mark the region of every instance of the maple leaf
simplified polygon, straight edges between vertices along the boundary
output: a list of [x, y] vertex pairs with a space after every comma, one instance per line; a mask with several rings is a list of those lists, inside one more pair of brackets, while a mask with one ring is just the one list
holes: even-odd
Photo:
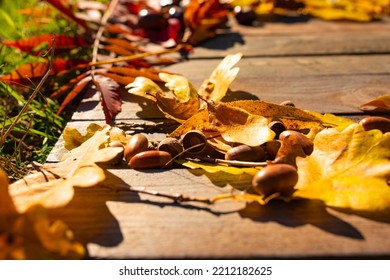
[[198, 93], [202, 98], [206, 100], [219, 101], [225, 96], [228, 89], [233, 80], [235, 79], [238, 73], [239, 69], [238, 67], [232, 68], [242, 57], [242, 53], [238, 53], [233, 55], [227, 55], [213, 71], [209, 78], [203, 82], [198, 91]]
[[306, 158], [297, 158], [299, 178], [294, 196], [304, 198], [323, 200], [326, 205], [338, 208], [366, 212], [390, 212], [390, 190], [388, 183], [390, 176], [390, 133], [383, 134], [378, 130], [365, 131], [360, 124], [352, 124], [341, 132], [334, 128], [325, 129], [317, 134], [314, 140], [314, 152]]
[[386, 95], [384, 95], [374, 99], [360, 106], [360, 108], [362, 111], [369, 112], [376, 112], [389, 113], [390, 111], [390, 94]]

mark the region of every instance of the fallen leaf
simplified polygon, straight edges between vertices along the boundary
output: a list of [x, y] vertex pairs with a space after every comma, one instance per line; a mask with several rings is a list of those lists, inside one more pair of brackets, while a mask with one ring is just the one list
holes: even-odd
[[101, 126], [95, 123], [90, 123], [87, 128], [87, 131], [85, 135], [82, 135], [76, 128], [66, 127], [63, 132], [62, 136], [64, 140], [64, 146], [67, 150], [71, 150], [79, 146], [96, 133], [94, 132], [101, 130], [102, 128]]
[[268, 126], [268, 122], [267, 118], [257, 115], [253, 115], [242, 109], [223, 103], [208, 102], [208, 106], [210, 121], [210, 128], [220, 132], [223, 139], [228, 142], [245, 144], [249, 146], [258, 146], [275, 138], [275, 134]]
[[253, 115], [259, 115], [267, 118], [271, 121], [272, 120], [277, 120], [283, 122], [283, 123], [287, 129], [295, 130], [310, 129], [314, 126], [322, 126], [323, 121], [317, 116], [307, 111], [297, 108], [289, 106], [285, 106], [263, 101], [257, 100], [238, 100], [240, 101], [227, 102], [228, 105], [234, 107], [242, 109]]
[[209, 78], [203, 82], [198, 91], [198, 93], [204, 100], [211, 101], [219, 101], [225, 96], [228, 89], [230, 85], [236, 77], [239, 71], [238, 67], [232, 68], [242, 57], [242, 53], [238, 53], [233, 55], [227, 55], [213, 71]]
[[390, 176], [390, 133], [383, 134], [378, 130], [365, 131], [360, 124], [353, 124], [340, 132], [335, 128], [325, 129], [318, 133], [314, 140], [314, 150], [311, 155], [302, 159], [297, 157], [297, 162], [299, 177], [295, 197], [323, 200], [326, 205], [339, 208], [368, 212], [388, 212], [390, 208], [390, 189], [388, 183]]
[[158, 85], [148, 78], [142, 77], [137, 77], [133, 83], [127, 85], [126, 87], [130, 93], [148, 98], [156, 102], [157, 105], [161, 112], [168, 118], [173, 119], [181, 123], [188, 119], [199, 111], [199, 101], [197, 93], [193, 86], [185, 77], [178, 75], [173, 75], [165, 73], [160, 73], [159, 77], [165, 82], [165, 86], [171, 91], [164, 92]]
[[388, 95], [381, 96], [362, 105], [360, 107], [361, 110], [367, 112], [376, 112], [389, 113], [390, 111], [390, 94]]
[[224, 172], [230, 174], [235, 175], [248, 174], [253, 176], [260, 170], [259, 168], [249, 167], [236, 167], [230, 166], [220, 165], [209, 163], [202, 162], [188, 161], [179, 161], [180, 164], [191, 169], [202, 169], [207, 172], [210, 173]]

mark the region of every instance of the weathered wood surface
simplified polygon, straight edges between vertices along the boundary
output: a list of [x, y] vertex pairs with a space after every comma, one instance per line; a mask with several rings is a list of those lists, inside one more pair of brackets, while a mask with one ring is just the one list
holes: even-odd
[[[228, 193], [234, 188], [244, 189], [250, 185], [251, 177], [247, 175], [238, 176], [177, 168], [169, 170], [134, 171], [123, 165], [109, 171], [114, 175], [111, 186], [76, 190], [74, 201], [63, 209], [53, 211], [52, 216], [64, 219], [74, 231], [76, 238], [86, 244], [91, 258], [123, 259], [242, 258], [390, 258], [390, 218], [369, 217], [358, 213], [347, 213], [326, 207], [320, 201], [295, 201], [288, 203], [275, 201], [266, 206], [229, 201], [220, 201], [213, 205], [198, 203], [188, 203], [178, 204], [166, 198], [131, 192], [129, 188], [144, 188], [168, 194], [180, 194], [200, 197]], [[225, 55], [240, 51], [245, 55], [238, 64], [240, 71], [230, 89], [229, 98], [256, 98], [272, 102], [291, 100], [300, 108], [311, 110], [357, 116], [362, 115], [357, 106], [390, 91], [390, 21], [363, 24], [326, 22], [314, 20], [295, 24], [267, 23], [262, 27], [253, 28], [234, 25], [223, 35], [211, 40], [196, 48], [188, 61], [171, 66], [166, 70], [185, 75], [197, 88]], [[172, 127], [162, 125], [164, 118], [154, 105], [143, 99], [124, 94], [123, 111], [116, 117], [115, 124], [124, 128], [129, 134], [144, 132], [153, 140], [161, 140]], [[103, 123], [104, 118], [97, 95], [83, 101], [68, 126], [84, 130], [91, 121]], [[65, 151], [60, 140], [47, 161], [57, 162]]]

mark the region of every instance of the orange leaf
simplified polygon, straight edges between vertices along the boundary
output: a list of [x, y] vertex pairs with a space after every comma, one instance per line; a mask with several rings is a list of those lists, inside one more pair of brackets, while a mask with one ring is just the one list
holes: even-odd
[[[76, 48], [80, 46], [84, 46], [88, 43], [83, 38], [79, 37], [74, 37], [63, 35], [58, 35], [44, 34], [42, 35], [32, 36], [25, 39], [15, 41], [11, 41], [5, 40], [1, 42], [2, 44], [16, 48], [17, 48], [25, 52], [30, 52], [39, 46], [43, 44], [47, 44], [49, 50], [52, 46], [52, 40], [55, 39], [55, 46], [56, 50], [67, 50]], [[34, 55], [38, 55], [42, 52], [38, 50], [38, 51], [34, 52]]]

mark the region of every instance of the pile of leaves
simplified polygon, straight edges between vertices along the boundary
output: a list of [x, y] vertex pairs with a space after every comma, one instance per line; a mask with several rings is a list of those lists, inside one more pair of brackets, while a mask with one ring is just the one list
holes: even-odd
[[[200, 168], [207, 172], [223, 172], [233, 174], [256, 174], [268, 165], [288, 164], [296, 167], [299, 178], [292, 194], [288, 196], [276, 195], [269, 197], [253, 192], [250, 188], [208, 198], [158, 193], [154, 190], [125, 188], [128, 190], [171, 198], [176, 202], [193, 201], [211, 204], [223, 199], [230, 199], [265, 205], [272, 199], [283, 199], [287, 203], [293, 199], [311, 199], [322, 200], [325, 205], [344, 211], [352, 211], [358, 214], [373, 214], [388, 218], [390, 211], [390, 133], [389, 122], [385, 122], [383, 127], [368, 129], [367, 124], [328, 114], [322, 114], [289, 106], [254, 100], [242, 100], [231, 102], [222, 102], [227, 90], [240, 69], [234, 66], [243, 56], [239, 53], [226, 57], [216, 68], [208, 79], [197, 90], [184, 76], [164, 73], [158, 75], [165, 84], [163, 88], [147, 77], [138, 77], [127, 86], [130, 93], [140, 95], [155, 101], [158, 107], [168, 118], [176, 120], [180, 125], [167, 137], [179, 139], [189, 131], [197, 130], [207, 136], [207, 143], [222, 153], [238, 144], [256, 147], [276, 140], [276, 134], [268, 125], [274, 120], [280, 121], [288, 130], [299, 131], [313, 141], [313, 151], [302, 154], [302, 146], [293, 141], [284, 140], [273, 162], [266, 161], [258, 165], [247, 161], [244, 168], [233, 161], [210, 161], [215, 158], [179, 156], [175, 158], [177, 164], [190, 168]], [[4, 172], [0, 172], [0, 196], [2, 200], [0, 207], [0, 257], [17, 259], [30, 258], [83, 258], [87, 255], [84, 245], [75, 240], [71, 229], [62, 221], [51, 221], [49, 215], [51, 209], [60, 209], [71, 202], [76, 188], [104, 187], [114, 189], [120, 187], [110, 169], [117, 163], [122, 168], [130, 168], [124, 162], [124, 146], [132, 137], [120, 128], [106, 124], [102, 126], [91, 123], [84, 135], [75, 129], [67, 129], [64, 133], [65, 147], [69, 150], [58, 163], [37, 166], [37, 171], [10, 185]], [[362, 104], [361, 109], [367, 112], [380, 112], [388, 115], [390, 111], [390, 94]]]

